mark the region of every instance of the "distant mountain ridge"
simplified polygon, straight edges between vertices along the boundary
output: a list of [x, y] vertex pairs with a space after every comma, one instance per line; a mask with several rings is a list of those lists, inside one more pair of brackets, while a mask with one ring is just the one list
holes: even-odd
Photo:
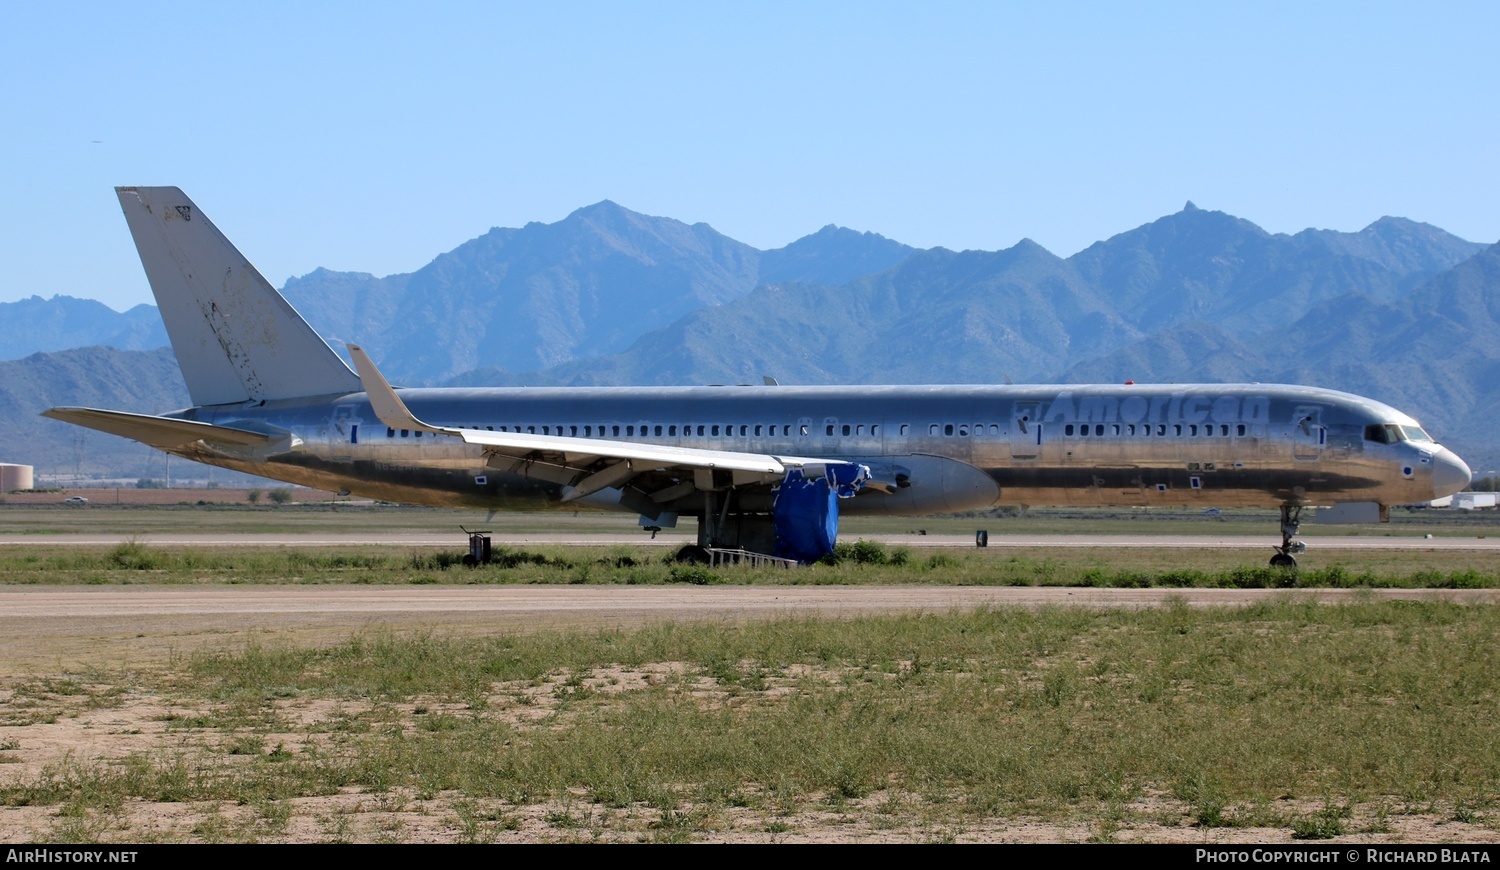
[[1355, 233], [1309, 230], [1295, 235], [1269, 234], [1247, 221], [1189, 205], [1182, 211], [1094, 245], [1065, 260], [1026, 240], [1000, 252], [931, 250], [915, 252], [896, 265], [837, 288], [814, 285], [768, 285], [720, 308], [699, 310], [608, 358], [580, 361], [522, 375], [527, 383], [694, 383], [744, 380], [764, 371], [797, 383], [981, 383], [1070, 379], [1076, 366], [1096, 371], [1117, 352], [1143, 354], [1140, 371], [1120, 378], [1151, 379], [1157, 353], [1200, 360], [1177, 345], [1194, 333], [1228, 349], [1247, 337], [1285, 329], [1312, 309], [1356, 292], [1386, 305], [1410, 297], [1419, 286], [1485, 249], [1424, 224], [1386, 217]]
[[98, 301], [59, 295], [46, 299], [34, 295], [26, 299], [0, 304], [0, 360], [17, 359], [39, 352], [59, 351], [83, 346], [100, 345], [130, 350], [143, 350], [161, 347], [168, 342], [161, 318], [155, 306], [138, 305], [121, 314]]
[[[384, 276], [319, 269], [286, 282], [282, 293], [338, 350], [347, 342], [362, 343], [379, 353], [392, 375], [409, 382], [437, 381], [483, 365], [525, 370], [622, 351], [641, 334], [665, 326], [689, 312], [735, 300], [765, 281], [811, 281], [840, 284], [896, 263], [916, 250], [873, 233], [862, 233], [831, 225], [779, 249], [764, 252], [720, 234], [708, 225], [639, 214], [606, 200], [577, 210], [556, 223], [494, 229], [443, 254], [416, 272]], [[52, 301], [33, 299], [0, 307], [8, 323], [25, 324], [0, 343], [0, 358], [18, 358], [39, 351], [98, 344], [135, 349], [162, 346], [167, 339], [153, 306], [138, 306], [123, 316], [96, 302], [55, 297]]]
[[[840, 283], [898, 261], [914, 250], [874, 234], [829, 227], [775, 251], [763, 252], [718, 233], [711, 226], [642, 215], [606, 201], [578, 210], [555, 224], [532, 223], [520, 229], [495, 229], [441, 256], [413, 274], [381, 279], [321, 271], [287, 284], [286, 295], [315, 324], [339, 322], [328, 336], [334, 342], [357, 341], [379, 351], [395, 376], [411, 381], [440, 380], [484, 365], [524, 371], [622, 351], [645, 332], [660, 328], [693, 311], [721, 305], [745, 295], [769, 274], [780, 280], [830, 280]], [[340, 296], [351, 297], [365, 315], [350, 319]]]
[[188, 396], [171, 348], [137, 351], [94, 346], [53, 353], [38, 353], [21, 360], [0, 362], [0, 442], [0, 462], [35, 465], [38, 475], [107, 472], [128, 476], [162, 475], [162, 454], [142, 444], [40, 417], [41, 410], [61, 405], [123, 409], [146, 413], [160, 413], [189, 406]]
[[1219, 323], [1232, 330], [1259, 330], [1283, 323], [1311, 305], [1354, 291], [1382, 300], [1392, 301], [1483, 248], [1425, 224], [1398, 218], [1382, 218], [1356, 233], [1307, 229], [1294, 235], [1270, 234], [1250, 222], [1220, 212], [1202, 210], [1190, 203], [1181, 211], [1091, 246], [1068, 260], [1088, 283], [1107, 289], [1120, 313], [1146, 332], [1180, 323], [1203, 320]]

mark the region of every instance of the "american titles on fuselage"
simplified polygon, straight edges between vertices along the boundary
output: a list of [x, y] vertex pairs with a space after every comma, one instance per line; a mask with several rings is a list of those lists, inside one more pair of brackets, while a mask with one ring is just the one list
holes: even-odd
[[1042, 423], [1206, 423], [1264, 425], [1270, 422], [1271, 400], [1268, 395], [1252, 396], [1190, 394], [1184, 391], [1152, 396], [1133, 395], [1121, 397], [1089, 394], [1076, 395], [1070, 391], [1059, 392], [1038, 414]]

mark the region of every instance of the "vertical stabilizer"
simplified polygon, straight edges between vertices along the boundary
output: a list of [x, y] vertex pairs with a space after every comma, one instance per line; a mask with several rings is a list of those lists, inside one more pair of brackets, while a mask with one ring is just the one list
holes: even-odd
[[172, 187], [121, 187], [116, 190], [194, 405], [215, 405], [361, 391], [360, 380], [309, 325], [177, 187]]

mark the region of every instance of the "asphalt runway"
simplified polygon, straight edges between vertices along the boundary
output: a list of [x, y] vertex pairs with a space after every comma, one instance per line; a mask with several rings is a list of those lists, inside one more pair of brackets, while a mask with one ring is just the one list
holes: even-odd
[[[1073, 587], [719, 586], [182, 586], [0, 586], [0, 672], [13, 674], [158, 663], [170, 657], [253, 644], [330, 644], [357, 632], [434, 632], [466, 635], [554, 628], [572, 629], [631, 628], [664, 621], [731, 622], [782, 617], [851, 617], [870, 614], [932, 612], [1010, 606], [1152, 607], [1179, 600], [1190, 606], [1241, 605], [1290, 596], [1329, 603], [1368, 598], [1500, 602], [1500, 590], [1338, 590], [1096, 589]], [[129, 540], [160, 546], [226, 547], [305, 547], [394, 546], [462, 550], [463, 537], [451, 533], [322, 535], [318, 534], [172, 534], [130, 535], [114, 534], [0, 535], [0, 545], [55, 547], [112, 545]], [[1070, 534], [1066, 535], [989, 535], [990, 549], [1270, 549], [1269, 536], [1137, 536]], [[1404, 549], [1408, 551], [1500, 550], [1500, 537], [1318, 536], [1307, 540], [1311, 551]], [[664, 534], [653, 540], [638, 534], [493, 534], [495, 545], [585, 547], [626, 545], [676, 548], [694, 540], [688, 535]], [[863, 537], [913, 548], [973, 548], [971, 535], [896, 535]]]
[[[159, 545], [233, 547], [278, 546], [323, 547], [378, 545], [465, 549], [464, 537], [456, 533], [383, 534], [359, 533], [345, 535], [217, 533], [209, 534], [94, 534], [0, 535], [0, 545], [44, 546], [111, 545], [129, 541]], [[1079, 548], [1181, 549], [1185, 548], [1269, 550], [1277, 541], [1276, 536], [1144, 535], [1101, 535], [1077, 534], [1016, 535], [989, 534], [988, 547], [1020, 549]], [[1309, 550], [1500, 550], [1500, 537], [1343, 536], [1303, 535]], [[491, 534], [494, 545], [517, 546], [523, 545], [596, 547], [617, 545], [675, 547], [696, 542], [693, 535], [660, 534], [654, 539], [642, 534]], [[973, 535], [895, 535], [860, 535], [855, 538], [918, 548], [974, 548]]]
[[468, 635], [548, 629], [632, 628], [671, 621], [734, 623], [784, 617], [844, 617], [897, 613], [939, 613], [983, 607], [1042, 607], [1143, 608], [1179, 601], [1193, 607], [1232, 606], [1286, 599], [1332, 603], [1365, 600], [1440, 600], [1472, 604], [1500, 602], [1500, 590], [1344, 590], [1098, 589], [1062, 587], [716, 586], [536, 586], [304, 587], [266, 586], [216, 587], [166, 586], [0, 587], [0, 675], [157, 665], [178, 656], [257, 645], [323, 645], [363, 632], [427, 632]]

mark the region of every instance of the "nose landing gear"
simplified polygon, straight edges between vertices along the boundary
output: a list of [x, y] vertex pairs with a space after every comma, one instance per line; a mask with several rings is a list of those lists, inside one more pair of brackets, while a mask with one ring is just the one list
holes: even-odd
[[1300, 524], [1301, 506], [1284, 506], [1280, 507], [1281, 517], [1282, 545], [1275, 548], [1276, 552], [1270, 560], [1271, 567], [1294, 569], [1298, 566], [1295, 555], [1304, 552], [1306, 548], [1305, 543], [1297, 540]]

